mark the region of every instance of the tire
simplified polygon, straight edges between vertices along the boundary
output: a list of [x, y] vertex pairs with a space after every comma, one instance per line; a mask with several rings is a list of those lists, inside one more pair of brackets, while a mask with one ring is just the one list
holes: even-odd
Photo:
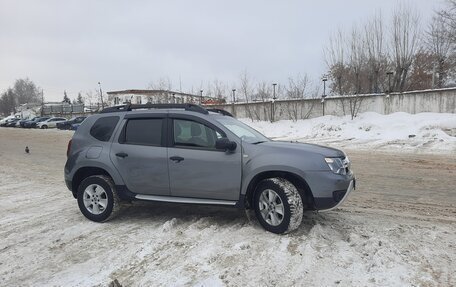
[[298, 228], [301, 223], [303, 215], [303, 205], [301, 197], [297, 188], [290, 182], [282, 178], [270, 178], [262, 181], [257, 185], [254, 196], [254, 207], [256, 216], [261, 225], [268, 231], [279, 234], [288, 233]]
[[47, 125], [44, 125], [40, 128], [45, 129], [49, 128], [48, 127]]
[[97, 222], [102, 222], [107, 221], [115, 217], [120, 210], [120, 201], [115, 189], [115, 186], [111, 178], [103, 175], [95, 175], [86, 178], [81, 182], [78, 188], [77, 197], [78, 205], [81, 212], [87, 219]]

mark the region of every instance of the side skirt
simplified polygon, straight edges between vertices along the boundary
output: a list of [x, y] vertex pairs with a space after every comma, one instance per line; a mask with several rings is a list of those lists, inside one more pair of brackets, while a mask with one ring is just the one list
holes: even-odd
[[218, 200], [212, 199], [187, 198], [183, 197], [161, 196], [152, 195], [136, 194], [135, 198], [140, 200], [155, 201], [164, 202], [179, 203], [202, 204], [220, 205], [231, 206], [235, 206], [237, 203], [237, 201]]

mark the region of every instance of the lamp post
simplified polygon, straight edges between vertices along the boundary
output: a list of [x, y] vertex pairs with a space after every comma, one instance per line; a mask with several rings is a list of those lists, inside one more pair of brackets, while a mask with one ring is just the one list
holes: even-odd
[[389, 94], [390, 94], [392, 90], [391, 89], [391, 76], [394, 74], [392, 73], [394, 72], [390, 71], [386, 73], [388, 76], [388, 91], [387, 96], [389, 96]]
[[273, 98], [275, 101], [276, 97], [276, 87], [277, 83], [273, 83], [272, 86], [273, 84]]
[[101, 84], [102, 83], [98, 82], [100, 93], [100, 97], [102, 109], [104, 107], [103, 98]]
[[203, 100], [203, 91], [201, 88], [200, 93], [200, 106], [202, 104]]
[[322, 111], [324, 117], [325, 114], [325, 106], [326, 90], [326, 81], [328, 80], [326, 75], [323, 75], [322, 79], [324, 87], [321, 103], [322, 103]]
[[236, 101], [235, 95], [236, 89], [232, 89], [232, 93], [233, 103], [237, 102]]
[[276, 89], [277, 83], [273, 83], [272, 86], [273, 84], [273, 98], [271, 102], [271, 114], [270, 118], [271, 122], [274, 122], [275, 110], [276, 91]]

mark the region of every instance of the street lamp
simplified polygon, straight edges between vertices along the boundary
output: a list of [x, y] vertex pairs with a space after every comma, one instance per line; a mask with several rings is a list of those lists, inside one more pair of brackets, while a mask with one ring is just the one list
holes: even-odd
[[104, 106], [102, 92], [101, 84], [102, 83], [98, 82], [100, 93], [100, 97], [102, 109]]
[[237, 102], [236, 101], [235, 95], [236, 89], [232, 89], [233, 94], [232, 95], [233, 99], [233, 103]]
[[389, 97], [389, 95], [391, 92], [391, 76], [394, 74], [392, 73], [394, 72], [390, 71], [386, 73], [388, 76], [388, 88], [389, 86], [388, 90], [387, 97]]
[[324, 87], [321, 103], [322, 103], [322, 105], [323, 117], [325, 114], [325, 106], [326, 90], [326, 82], [328, 79], [326, 75], [323, 75], [322, 79]]
[[276, 87], [277, 83], [273, 83], [272, 86], [273, 84], [273, 99], [276, 100]]
[[277, 83], [273, 83], [272, 86], [273, 84], [273, 98], [271, 102], [271, 116], [270, 118], [272, 123], [274, 121], [275, 109], [276, 92], [276, 87]]

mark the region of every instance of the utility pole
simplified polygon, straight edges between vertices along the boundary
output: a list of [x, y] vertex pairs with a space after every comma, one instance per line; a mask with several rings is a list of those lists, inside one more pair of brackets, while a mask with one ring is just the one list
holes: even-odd
[[102, 83], [98, 82], [100, 93], [100, 97], [102, 109], [104, 108], [103, 97], [102, 91], [101, 84]]
[[324, 87], [321, 103], [322, 103], [322, 113], [324, 117], [325, 114], [325, 106], [326, 90], [326, 81], [328, 80], [326, 75], [323, 75], [322, 79]]
[[203, 101], [203, 91], [201, 88], [200, 93], [200, 105], [202, 105]]
[[271, 122], [274, 122], [275, 114], [275, 108], [276, 92], [276, 87], [277, 83], [273, 83], [272, 86], [273, 84], [273, 98], [271, 104]]
[[236, 89], [232, 89], [232, 93], [233, 91], [232, 95], [233, 99], [233, 103], [237, 102], [236, 101], [235, 95]]

